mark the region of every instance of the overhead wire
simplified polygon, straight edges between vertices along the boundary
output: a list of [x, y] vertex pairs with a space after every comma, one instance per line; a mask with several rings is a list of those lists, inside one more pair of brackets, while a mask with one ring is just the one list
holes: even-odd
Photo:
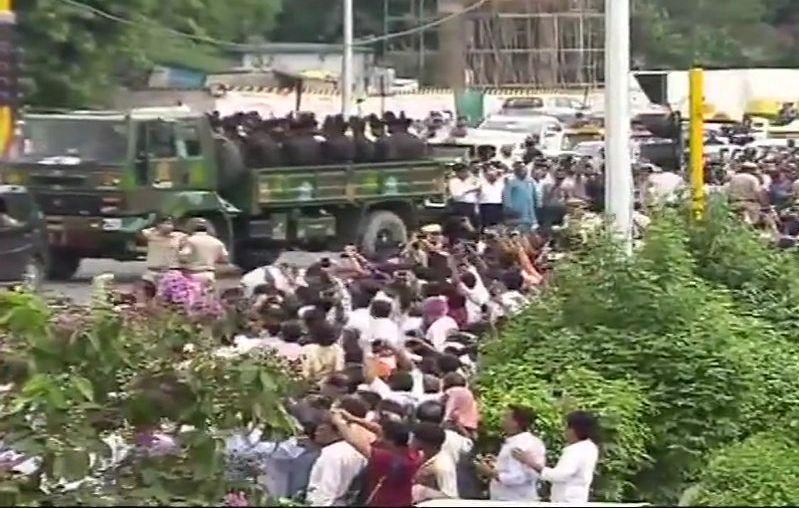
[[[242, 50], [255, 50], [263, 47], [264, 45], [239, 43], [217, 39], [212, 37], [187, 33], [155, 23], [147, 23], [126, 18], [113, 14], [88, 4], [75, 0], [57, 0], [62, 3], [89, 12], [106, 19], [131, 26], [146, 26], [164, 31], [172, 35], [208, 44]], [[389, 34], [359, 38], [354, 41], [354, 45], [362, 46], [411, 35], [429, 30], [483, 6], [492, 0], [480, 0], [461, 10], [412, 28]]]
[[411, 35], [434, 28], [445, 23], [481, 7], [491, 0], [480, 0], [459, 11], [452, 13], [430, 22], [405, 30], [380, 36], [364, 37], [354, 41], [354, 45], [363, 45], [375, 43]]

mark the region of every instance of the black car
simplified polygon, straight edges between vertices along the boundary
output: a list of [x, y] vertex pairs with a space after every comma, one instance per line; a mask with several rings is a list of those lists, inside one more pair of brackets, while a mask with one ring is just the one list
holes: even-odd
[[37, 289], [45, 276], [48, 260], [48, 250], [43, 216], [25, 187], [0, 185], [0, 286], [9, 286], [22, 283], [27, 285], [32, 289]]

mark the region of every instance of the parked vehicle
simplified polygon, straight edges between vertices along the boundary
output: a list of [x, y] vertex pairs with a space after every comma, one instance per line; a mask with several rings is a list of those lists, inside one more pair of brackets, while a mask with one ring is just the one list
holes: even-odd
[[34, 290], [39, 287], [44, 278], [48, 262], [48, 252], [43, 217], [30, 194], [24, 187], [18, 186], [0, 185], [0, 286], [7, 286], [23, 284]]
[[360, 243], [368, 253], [405, 241], [408, 232], [421, 221], [438, 218], [441, 210], [424, 206], [431, 201], [444, 201], [446, 161], [431, 158], [375, 164], [344, 164], [304, 167], [246, 168], [236, 146], [214, 135], [206, 117], [183, 108], [149, 108], [124, 112], [76, 112], [69, 114], [26, 115], [23, 140], [17, 155], [0, 167], [0, 183], [27, 185], [45, 215], [51, 256], [50, 275], [60, 280], [73, 276], [82, 258], [140, 259], [145, 247], [137, 241], [139, 231], [153, 224], [159, 214], [174, 216], [179, 222], [196, 217], [207, 218], [217, 236], [225, 242], [242, 269], [269, 263], [283, 248], [298, 246], [306, 248], [335, 248], [344, 243]]
[[537, 114], [555, 117], [566, 125], [570, 125], [580, 117], [588, 114], [589, 108], [581, 99], [575, 96], [562, 95], [552, 96], [510, 98], [505, 100], [500, 114], [511, 116], [528, 116]]
[[556, 154], [564, 149], [565, 130], [557, 118], [545, 115], [523, 116], [489, 115], [478, 126], [475, 130], [487, 134], [493, 132], [503, 132], [528, 135], [535, 135], [539, 137], [541, 151], [547, 154]]

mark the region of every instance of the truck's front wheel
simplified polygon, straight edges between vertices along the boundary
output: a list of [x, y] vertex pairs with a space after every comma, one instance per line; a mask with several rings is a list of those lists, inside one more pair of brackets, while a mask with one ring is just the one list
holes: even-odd
[[59, 281], [65, 281], [71, 279], [77, 271], [80, 265], [81, 259], [80, 257], [68, 252], [57, 251], [51, 253], [47, 269], [47, 274], [49, 279]]
[[372, 212], [367, 216], [363, 231], [361, 243], [363, 252], [368, 256], [374, 257], [389, 249], [395, 248], [399, 245], [407, 241], [407, 228], [401, 217], [391, 211], [381, 210]]

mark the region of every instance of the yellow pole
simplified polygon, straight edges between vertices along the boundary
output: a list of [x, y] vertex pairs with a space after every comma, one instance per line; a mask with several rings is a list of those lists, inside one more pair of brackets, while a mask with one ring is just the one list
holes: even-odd
[[[11, 146], [13, 141], [15, 122], [14, 108], [16, 102], [16, 98], [12, 98], [8, 103], [0, 103], [0, 155], [6, 155]], [[12, 0], [0, 0], [0, 23], [10, 25], [13, 31], [15, 20]], [[18, 79], [16, 66], [12, 66], [9, 72], [13, 80]], [[14, 50], [14, 42], [10, 40], [11, 46]], [[13, 89], [16, 89], [16, 84], [12, 84]], [[16, 55], [9, 58], [15, 59]]]
[[704, 174], [704, 152], [703, 147], [704, 134], [703, 130], [704, 118], [704, 80], [703, 69], [693, 67], [690, 71], [690, 161], [692, 199], [692, 209], [696, 218], [701, 218], [705, 209]]

